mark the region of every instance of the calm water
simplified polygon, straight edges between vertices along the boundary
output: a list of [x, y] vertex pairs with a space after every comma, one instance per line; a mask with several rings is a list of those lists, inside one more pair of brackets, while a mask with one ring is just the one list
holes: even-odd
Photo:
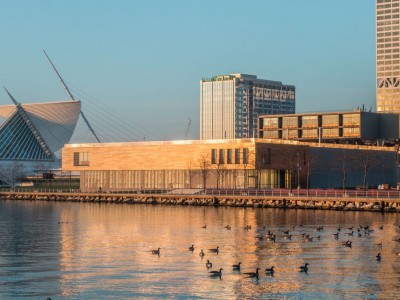
[[[400, 299], [400, 243], [392, 242], [393, 237], [400, 236], [399, 215], [361, 212], [308, 211], [295, 210], [160, 206], [9, 201], [0, 201], [0, 298], [73, 299], [89, 299], [110, 298], [119, 299], [138, 298], [211, 299], [257, 299], [261, 298], [312, 299]], [[371, 226], [375, 231], [368, 236], [344, 236], [344, 228], [359, 224]], [[258, 266], [263, 270], [273, 264], [277, 269], [273, 277], [260, 273], [260, 279], [245, 278], [244, 272], [254, 272]], [[224, 268], [222, 278], [209, 278], [205, 264], [208, 258], [213, 264], [213, 269]], [[256, 239], [257, 235], [265, 235], [262, 226], [278, 234], [276, 243]], [[296, 226], [292, 240], [284, 240], [280, 231]], [[321, 236], [320, 240], [306, 243], [301, 237], [301, 233], [308, 233], [312, 236]], [[298, 267], [306, 262], [310, 264], [308, 274], [298, 272]], [[331, 236], [338, 226], [343, 228], [337, 241]], [[242, 273], [233, 271], [231, 265], [242, 262]], [[341, 242], [349, 239], [353, 241], [353, 248], [342, 247]], [[148, 251], [161, 247], [161, 256], [153, 255]], [[220, 247], [220, 254], [209, 253], [208, 248]], [[375, 261], [374, 257], [378, 252], [382, 252], [382, 262]], [[324, 230], [320, 232], [315, 231], [316, 225], [324, 225]], [[203, 247], [206, 254], [202, 260], [198, 254]], [[192, 243], [196, 247], [193, 253], [187, 250]], [[224, 228], [228, 223], [233, 227], [230, 231]], [[248, 224], [252, 225], [251, 231], [243, 228]], [[373, 245], [380, 242], [384, 243], [382, 248]], [[207, 223], [207, 229], [200, 228]], [[382, 224], [383, 230], [377, 228]]]

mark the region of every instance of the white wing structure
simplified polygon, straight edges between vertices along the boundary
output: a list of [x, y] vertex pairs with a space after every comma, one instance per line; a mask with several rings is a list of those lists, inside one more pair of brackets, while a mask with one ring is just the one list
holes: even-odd
[[81, 102], [76, 100], [72, 101], [26, 104], [20, 104], [13, 99], [16, 105], [12, 106], [8, 105], [4, 106], [0, 106], [0, 116], [6, 118], [0, 126], [0, 160], [19, 160], [24, 161], [28, 160], [32, 161], [51, 160], [56, 160], [55, 152], [61, 149], [64, 144], [68, 143], [74, 131], [81, 109]]

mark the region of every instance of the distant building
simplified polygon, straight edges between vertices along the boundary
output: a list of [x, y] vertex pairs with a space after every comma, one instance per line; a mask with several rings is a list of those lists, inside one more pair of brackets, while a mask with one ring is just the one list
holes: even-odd
[[376, 0], [376, 72], [377, 85], [376, 96], [376, 108], [377, 112], [393, 112], [400, 113], [400, 40], [400, 19], [399, 15], [400, 4], [400, 0]]
[[237, 74], [231, 74], [227, 75], [215, 76], [209, 79], [203, 79], [200, 83], [200, 140], [217, 139], [252, 138], [256, 137], [258, 132], [257, 130], [258, 116], [265, 114], [286, 114], [295, 113], [295, 87], [292, 85], [285, 85], [281, 82], [259, 79], [255, 75]]
[[380, 144], [385, 141], [394, 141], [399, 138], [399, 115], [397, 114], [367, 112], [360, 110], [355, 111], [320, 113], [308, 113], [270, 116], [272, 115], [260, 116], [259, 121], [259, 137], [265, 139], [277, 139], [307, 141], [318, 141], [334, 143], [373, 144]]
[[150, 190], [170, 191], [176, 189], [227, 188], [231, 189], [248, 188], [307, 188], [340, 188], [344, 187], [353, 188], [364, 184], [364, 179], [369, 187], [385, 183], [395, 186], [397, 166], [396, 162], [397, 152], [394, 147], [383, 147], [352, 145], [307, 143], [296, 141], [256, 139], [222, 139], [220, 140], [116, 143], [78, 144], [65, 145], [62, 151], [62, 171], [80, 172], [80, 190], [87, 192], [106, 191], [127, 191]]

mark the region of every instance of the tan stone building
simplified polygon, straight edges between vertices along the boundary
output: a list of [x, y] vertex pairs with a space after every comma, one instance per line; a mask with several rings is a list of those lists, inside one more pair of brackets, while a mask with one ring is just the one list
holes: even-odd
[[374, 186], [383, 183], [396, 184], [397, 153], [394, 148], [371, 147], [348, 145], [322, 144], [280, 140], [254, 139], [238, 139], [234, 140], [174, 141], [164, 142], [103, 143], [99, 144], [75, 144], [65, 145], [62, 154], [62, 170], [67, 171], [80, 171], [81, 191], [96, 191], [101, 187], [103, 191], [122, 191], [151, 189], [166, 190], [196, 188], [227, 188], [231, 189], [244, 188], [272, 188], [317, 187], [321, 188], [334, 187], [354, 187], [365, 183]]

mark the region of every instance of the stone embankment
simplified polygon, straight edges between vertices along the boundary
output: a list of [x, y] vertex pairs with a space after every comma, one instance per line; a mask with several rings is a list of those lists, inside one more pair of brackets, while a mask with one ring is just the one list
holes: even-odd
[[0, 194], [0, 200], [18, 200], [72, 202], [107, 203], [116, 203], [162, 205], [214, 206], [229, 207], [275, 208], [308, 209], [336, 210], [345, 211], [367, 211], [390, 212], [400, 212], [400, 199], [394, 198], [344, 198], [322, 197], [273, 197], [251, 196], [222, 196], [200, 195], [164, 195], [156, 194], [152, 195], [146, 194], [108, 194], [65, 193], [23, 193], [7, 192]]

